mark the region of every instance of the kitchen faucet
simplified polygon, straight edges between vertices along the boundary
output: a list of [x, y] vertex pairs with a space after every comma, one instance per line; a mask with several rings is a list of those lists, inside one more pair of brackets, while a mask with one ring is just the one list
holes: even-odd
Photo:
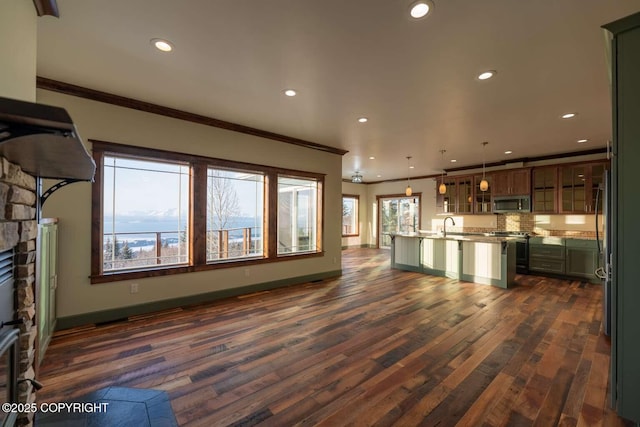
[[454, 217], [448, 216], [444, 218], [443, 225], [443, 237], [447, 238], [446, 237], [446, 225], [447, 219], [451, 219], [452, 225], [455, 226], [455, 222], [453, 218]]

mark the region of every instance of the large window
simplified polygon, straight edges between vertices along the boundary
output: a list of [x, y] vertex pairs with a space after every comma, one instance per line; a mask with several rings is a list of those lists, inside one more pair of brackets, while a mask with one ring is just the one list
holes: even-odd
[[263, 246], [264, 176], [260, 173], [247, 172], [209, 168], [207, 175], [207, 261], [216, 261], [259, 256], [263, 256]]
[[96, 141], [92, 141], [93, 155], [98, 166], [92, 192], [92, 227], [91, 282], [96, 283], [205, 270], [322, 255], [322, 216], [324, 175], [144, 148]]
[[342, 237], [359, 236], [359, 196], [355, 195], [343, 195], [342, 200]]
[[187, 244], [189, 203], [190, 169], [188, 165], [109, 155], [104, 157], [103, 223], [103, 268], [105, 272], [120, 270], [145, 268], [150, 266], [187, 264], [189, 257], [189, 248]]
[[278, 254], [284, 254], [315, 251], [317, 247], [317, 202], [318, 184], [317, 180], [291, 177], [278, 177]]

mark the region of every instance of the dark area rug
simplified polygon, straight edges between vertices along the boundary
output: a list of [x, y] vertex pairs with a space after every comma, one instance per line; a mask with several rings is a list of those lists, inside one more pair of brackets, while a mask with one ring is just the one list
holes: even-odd
[[157, 390], [116, 387], [108, 387], [83, 396], [66, 403], [76, 402], [90, 405], [70, 407], [63, 407], [57, 404], [56, 408], [60, 408], [60, 412], [45, 412], [39, 411], [36, 415], [36, 426], [41, 427], [130, 427], [178, 427], [177, 423], [166, 392]]

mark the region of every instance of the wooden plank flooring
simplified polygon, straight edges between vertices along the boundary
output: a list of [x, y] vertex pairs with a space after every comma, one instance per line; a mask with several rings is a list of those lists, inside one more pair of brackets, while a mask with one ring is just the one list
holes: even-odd
[[70, 400], [102, 387], [118, 386], [167, 390], [178, 422], [181, 426], [444, 426], [631, 426], [607, 408], [607, 391], [610, 342], [600, 333], [602, 286], [533, 276], [518, 276], [519, 286], [509, 290], [390, 269], [387, 251], [356, 249], [343, 251], [343, 277], [138, 317], [115, 323], [58, 332], [53, 338], [40, 371], [40, 381], [46, 385], [37, 395], [43, 403]]

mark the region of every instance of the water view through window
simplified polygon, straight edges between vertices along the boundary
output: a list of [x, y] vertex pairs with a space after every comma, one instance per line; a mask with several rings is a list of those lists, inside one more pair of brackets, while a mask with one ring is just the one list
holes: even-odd
[[123, 157], [105, 156], [104, 160], [103, 231], [103, 265], [104, 271], [141, 268], [153, 265], [171, 265], [187, 263], [189, 258], [188, 227], [190, 169], [188, 165]]
[[263, 256], [263, 239], [264, 183], [264, 176], [260, 173], [209, 168], [207, 175], [207, 261], [218, 261], [248, 257]]

